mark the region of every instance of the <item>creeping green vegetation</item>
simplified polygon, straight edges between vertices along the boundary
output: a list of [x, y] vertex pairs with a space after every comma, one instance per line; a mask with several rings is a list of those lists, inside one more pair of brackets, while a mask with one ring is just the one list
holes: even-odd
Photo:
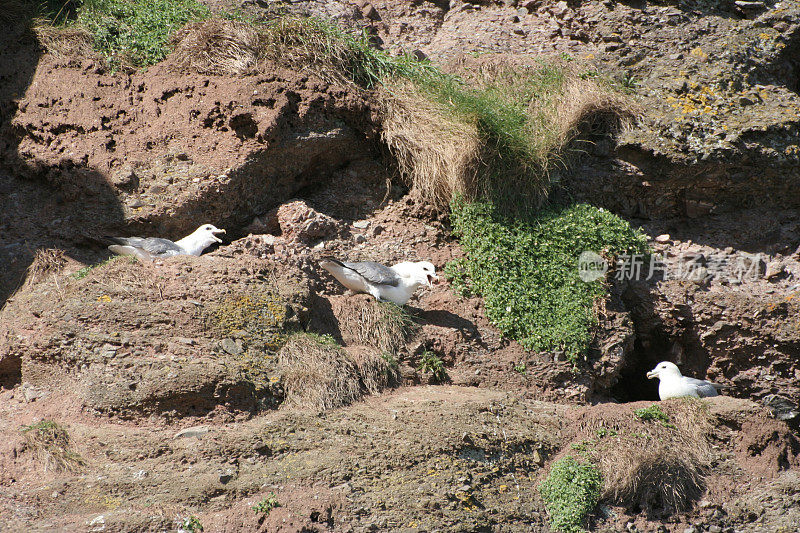
[[564, 533], [576, 533], [582, 531], [587, 517], [595, 507], [599, 499], [602, 482], [601, 474], [594, 465], [579, 462], [571, 456], [567, 456], [554, 463], [547, 478], [538, 488], [544, 501], [550, 520], [551, 527], [555, 530]]
[[181, 523], [179, 528], [179, 532], [184, 533], [196, 533], [204, 531], [204, 528], [200, 520], [195, 516], [191, 516], [184, 519]]
[[274, 493], [270, 492], [267, 496], [257, 503], [252, 506], [251, 509], [258, 514], [264, 515], [268, 515], [273, 508], [280, 507], [280, 503], [278, 502], [277, 498]]
[[108, 58], [112, 65], [127, 64], [140, 67], [152, 65], [161, 60], [167, 55], [169, 38], [173, 33], [189, 22], [202, 20], [211, 16], [208, 8], [195, 0], [84, 0], [78, 11], [76, 22], [92, 34], [95, 49]]
[[442, 383], [447, 377], [443, 361], [437, 354], [426, 349], [420, 356], [418, 367], [418, 369], [422, 372], [431, 374], [432, 383]]
[[95, 264], [86, 266], [71, 274], [73, 278], [78, 280], [83, 279], [89, 275], [94, 269], [103, 267], [119, 260], [126, 260], [133, 264], [139, 261], [133, 256], [114, 256]]
[[603, 438], [607, 436], [617, 436], [618, 434], [617, 430], [611, 429], [607, 429], [603, 427], [599, 428], [598, 428], [596, 433], [598, 438]]
[[646, 408], [638, 409], [634, 411], [635, 416], [643, 421], [659, 421], [664, 427], [675, 428], [676, 426], [670, 422], [669, 416], [661, 410], [660, 406], [654, 404]]
[[525, 362], [520, 362], [520, 363], [514, 366], [514, 370], [518, 373], [523, 375], [526, 374], [527, 368], [527, 366]]
[[21, 431], [25, 436], [27, 444], [34, 452], [39, 460], [43, 462], [45, 469], [66, 470], [73, 470], [85, 464], [82, 457], [70, 449], [70, 439], [68, 433], [62, 426], [51, 420], [43, 420], [37, 423], [22, 427]]
[[596, 323], [593, 307], [597, 299], [605, 295], [606, 289], [603, 278], [587, 283], [579, 278], [578, 259], [581, 252], [587, 249], [608, 257], [629, 253], [643, 253], [647, 251], [646, 238], [641, 232], [633, 230], [628, 223], [608, 211], [583, 204], [561, 207], [551, 207], [532, 217], [511, 219], [500, 214], [490, 203], [453, 202], [451, 223], [467, 256], [445, 270], [456, 285], [483, 296], [488, 317], [505, 335], [519, 341], [526, 349], [540, 351], [563, 350], [571, 362], [576, 363], [592, 341], [592, 328]]

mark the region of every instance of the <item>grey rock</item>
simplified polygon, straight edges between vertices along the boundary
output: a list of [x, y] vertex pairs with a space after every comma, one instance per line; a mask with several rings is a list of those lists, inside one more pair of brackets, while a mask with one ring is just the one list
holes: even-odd
[[237, 355], [241, 354], [243, 350], [241, 344], [230, 338], [226, 338], [221, 341], [221, 346], [224, 351], [232, 355]]
[[780, 395], [775, 394], [771, 394], [766, 396], [762, 399], [762, 403], [769, 408], [772, 414], [779, 420], [786, 421], [790, 421], [798, 419], [800, 416], [800, 408], [788, 399]]
[[177, 439], [182, 438], [189, 438], [193, 437], [198, 438], [202, 437], [210, 431], [210, 428], [206, 426], [193, 426], [195, 427], [186, 428], [176, 433], [173, 438]]

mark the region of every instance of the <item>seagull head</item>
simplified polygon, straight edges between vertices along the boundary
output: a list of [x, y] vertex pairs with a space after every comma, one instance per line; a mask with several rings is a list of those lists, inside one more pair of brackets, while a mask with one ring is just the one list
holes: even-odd
[[647, 373], [647, 378], [652, 379], [656, 378], [663, 379], [666, 377], [676, 377], [680, 378], [682, 375], [677, 365], [671, 362], [666, 361], [662, 361], [652, 370]]
[[210, 224], [203, 224], [191, 235], [198, 240], [206, 241], [209, 245], [215, 242], [220, 243], [223, 241], [215, 235], [226, 233], [226, 230], [218, 228]]
[[421, 261], [419, 262], [406, 262], [400, 263], [392, 267], [400, 276], [407, 279], [417, 286], [424, 286], [426, 285], [430, 287], [439, 280], [433, 264], [427, 261]]

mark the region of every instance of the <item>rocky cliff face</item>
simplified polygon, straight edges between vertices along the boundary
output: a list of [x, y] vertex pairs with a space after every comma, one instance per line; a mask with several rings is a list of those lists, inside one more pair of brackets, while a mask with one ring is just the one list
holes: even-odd
[[[656, 386], [643, 375], [660, 360], [679, 361], [686, 374], [712, 379], [730, 388], [707, 409], [711, 449], [701, 495], [683, 515], [651, 501], [604, 500], [593, 526], [603, 530], [776, 530], [796, 524], [800, 358], [800, 169], [798, 148], [800, 8], [796, 2], [659, 2], [454, 2], [287, 2], [282, 9], [332, 17], [348, 28], [365, 27], [384, 48], [413, 50], [461, 70], [478, 64], [462, 54], [500, 54], [509, 61], [530, 61], [540, 54], [557, 54], [587, 77], [606, 79], [638, 101], [640, 117], [614, 140], [599, 130], [561, 179], [572, 194], [620, 213], [645, 229], [666, 267], [648, 279], [625, 279], [623, 268], [611, 273], [611, 290], [588, 362], [576, 370], [557, 353], [530, 353], [502, 337], [487, 319], [480, 298], [460, 298], [444, 283], [417, 295], [399, 322], [383, 323], [382, 308], [368, 297], [350, 297], [315, 265], [325, 254], [391, 262], [427, 258], [439, 268], [461, 253], [442, 214], [387, 183], [393, 175], [377, 140], [381, 122], [371, 101], [360, 92], [289, 70], [233, 78], [182, 72], [164, 63], [142, 72], [110, 72], [97, 60], [45, 56], [30, 35], [10, 30], [0, 54], [0, 264], [7, 274], [0, 282], [0, 431], [0, 520], [13, 530], [92, 529], [147, 530], [172, 527], [191, 514], [199, 514], [207, 530], [367, 531], [409, 528], [544, 530], [546, 514], [535, 489], [553, 458], [598, 444], [613, 429], [618, 446], [637, 448], [643, 435], [671, 436], [669, 426], [653, 428], [630, 413], [647, 403], [586, 405], [593, 402], [655, 400]], [[320, 415], [288, 410], [277, 356], [284, 337], [301, 328], [332, 336], [352, 363], [367, 354], [392, 362], [405, 388]], [[228, 230], [229, 240], [206, 256], [146, 265], [118, 260], [89, 269], [106, 255], [95, 239], [107, 233], [180, 236], [209, 220]], [[53, 469], [53, 454], [19, 428], [56, 418], [70, 433], [69, 451], [82, 458]], [[424, 369], [421, 359], [431, 352], [441, 358], [450, 387]], [[282, 505], [264, 517], [249, 508], [274, 492]], [[245, 9], [260, 16], [277, 8], [250, 4]], [[385, 328], [379, 339], [365, 323]], [[354, 386], [369, 390], [362, 375]], [[673, 417], [684, 405], [666, 407]]]

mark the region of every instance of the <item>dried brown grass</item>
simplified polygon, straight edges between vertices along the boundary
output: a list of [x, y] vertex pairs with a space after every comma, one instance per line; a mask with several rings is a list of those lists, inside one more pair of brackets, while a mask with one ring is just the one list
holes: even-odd
[[173, 51], [168, 60], [180, 68], [187, 68], [204, 74], [234, 75], [246, 73], [254, 68], [262, 55], [263, 48], [263, 40], [261, 35], [252, 25], [242, 22], [218, 19], [212, 19], [190, 24], [174, 34], [171, 41]]
[[95, 57], [97, 55], [93, 48], [93, 40], [91, 34], [86, 30], [78, 26], [58, 27], [52, 25], [46, 22], [39, 21], [34, 24], [33, 30], [39, 42], [45, 49], [49, 53], [59, 58], [70, 57]]
[[382, 139], [396, 159], [400, 173], [412, 188], [412, 192], [440, 208], [446, 208], [456, 195], [473, 199], [477, 194], [477, 176], [483, 144], [475, 124], [466, 123], [449, 116], [442, 105], [423, 94], [409, 82], [401, 82], [381, 90], [378, 95], [382, 111]]
[[[604, 480], [602, 498], [610, 503], [627, 507], [675, 512], [684, 511], [705, 492], [705, 476], [710, 466], [711, 451], [708, 439], [712, 426], [700, 402], [678, 400], [658, 404], [669, 417], [673, 428], [656, 421], [641, 421], [632, 413], [621, 413], [621, 416], [595, 418], [582, 427], [584, 436], [594, 440], [596, 444], [588, 446], [591, 458], [600, 468]], [[600, 437], [598, 431], [617, 432]]]
[[556, 111], [553, 118], [558, 141], [557, 149], [561, 150], [571, 142], [584, 136], [586, 132], [598, 129], [612, 133], [618, 131], [634, 120], [639, 111], [632, 102], [592, 81], [580, 79], [573, 71], [568, 77], [562, 93], [557, 99]]
[[382, 355], [376, 352], [375, 350], [365, 346], [351, 346], [344, 348], [350, 358], [357, 366], [361, 380], [361, 383], [365, 391], [370, 394], [376, 394], [398, 382], [399, 378], [398, 371], [395, 365], [390, 364], [388, 360]]
[[[337, 312], [338, 327], [341, 333], [342, 338], [347, 345], [358, 345], [371, 347], [380, 354], [396, 355], [405, 344], [407, 340], [412, 322], [402, 309], [392, 304], [380, 303], [371, 298], [366, 298], [357, 300], [347, 299]], [[356, 301], [357, 305], [349, 304]]]
[[322, 411], [348, 405], [363, 395], [358, 367], [340, 346], [330, 343], [321, 342], [312, 335], [297, 334], [290, 337], [278, 355], [278, 367], [282, 374], [283, 384], [285, 392], [285, 403], [300, 408]]
[[42, 421], [22, 428], [27, 445], [34, 453], [38, 462], [43, 465], [45, 471], [74, 471], [85, 465], [85, 461], [78, 454], [71, 450], [70, 438], [66, 430], [58, 424], [49, 420]]
[[27, 273], [25, 285], [29, 286], [41, 281], [50, 275], [58, 273], [63, 269], [67, 262], [64, 251], [60, 249], [39, 249], [35, 252], [33, 260], [27, 269]]

